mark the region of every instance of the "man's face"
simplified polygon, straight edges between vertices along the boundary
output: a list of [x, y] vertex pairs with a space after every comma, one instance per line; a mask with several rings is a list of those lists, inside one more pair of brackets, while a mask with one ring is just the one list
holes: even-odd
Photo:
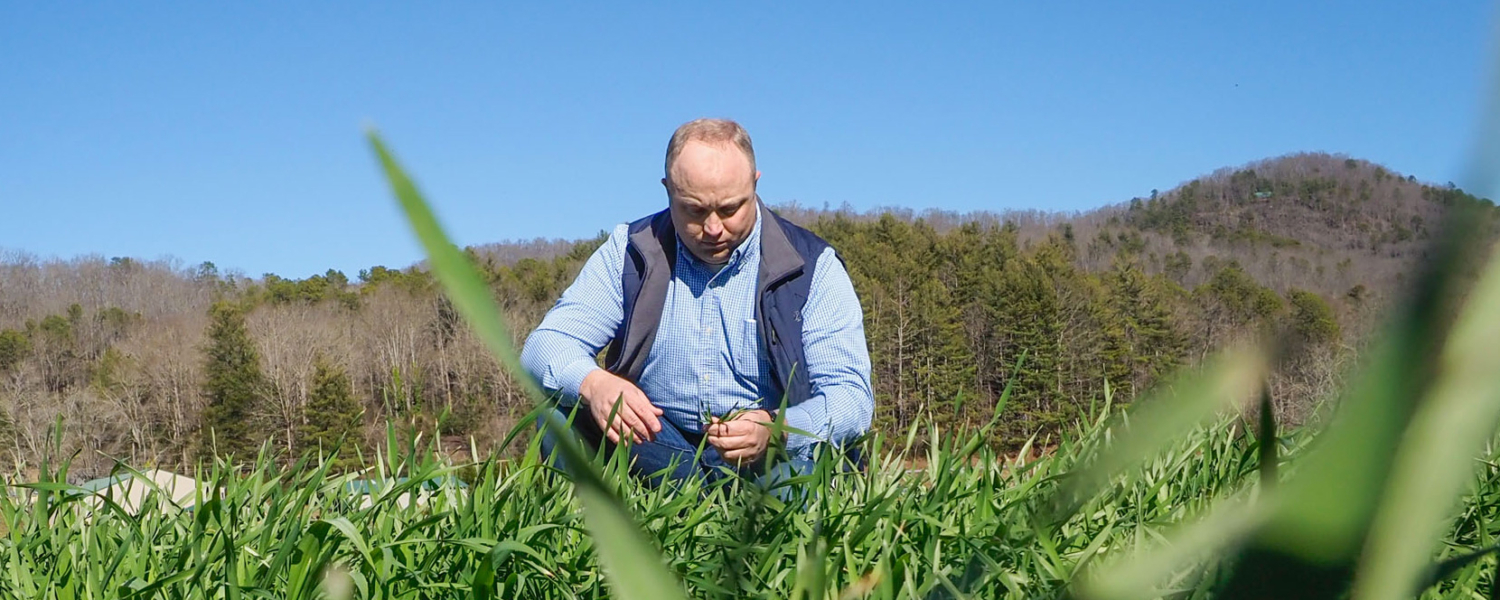
[[692, 141], [686, 143], [672, 164], [667, 178], [662, 181], [667, 190], [672, 218], [679, 240], [699, 259], [710, 264], [721, 264], [727, 262], [731, 254], [748, 236], [754, 227], [758, 213], [755, 192], [760, 173], [752, 170], [748, 158], [733, 144], [714, 144]]

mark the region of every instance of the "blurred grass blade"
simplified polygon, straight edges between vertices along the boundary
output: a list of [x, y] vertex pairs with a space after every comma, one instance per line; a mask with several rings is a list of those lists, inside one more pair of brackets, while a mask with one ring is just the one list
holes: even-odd
[[827, 551], [824, 540], [815, 534], [811, 553], [808, 553], [806, 546], [799, 550], [796, 580], [790, 598], [794, 600], [822, 600], [826, 590]]
[[601, 559], [618, 596], [627, 600], [678, 599], [685, 597], [676, 577], [666, 569], [659, 553], [642, 534], [630, 513], [595, 471], [576, 436], [556, 433], [571, 431], [555, 410], [544, 414], [545, 426], [551, 429], [558, 439], [557, 449], [563, 453], [564, 463], [573, 475], [578, 494], [585, 507], [584, 518], [592, 535], [600, 549]]
[[1211, 553], [1217, 554], [1238, 543], [1264, 522], [1270, 513], [1270, 504], [1263, 495], [1254, 502], [1240, 500], [1221, 503], [1206, 517], [1174, 533], [1165, 547], [1137, 555], [1113, 560], [1102, 565], [1080, 582], [1080, 596], [1092, 600], [1144, 600], [1162, 596], [1158, 586], [1173, 574], [1179, 572], [1195, 559], [1200, 559]]
[[1082, 471], [1072, 476], [1059, 495], [1052, 516], [1054, 520], [1064, 520], [1115, 478], [1170, 445], [1179, 442], [1182, 435], [1203, 424], [1226, 407], [1246, 401], [1264, 378], [1267, 368], [1266, 356], [1256, 348], [1242, 347], [1226, 351], [1210, 360], [1199, 372], [1189, 374], [1139, 404], [1139, 409], [1128, 415], [1128, 424], [1112, 443], [1094, 449], [1093, 462]]
[[1490, 591], [1489, 595], [1490, 600], [1500, 600], [1500, 561], [1497, 560], [1496, 567], [1492, 572], [1492, 576], [1490, 584]]
[[1262, 393], [1259, 405], [1260, 412], [1258, 436], [1258, 450], [1260, 481], [1262, 488], [1268, 490], [1276, 484], [1278, 477], [1278, 449], [1279, 439], [1275, 414], [1270, 391], [1269, 383], [1262, 384]]
[[1492, 546], [1448, 559], [1431, 566], [1428, 572], [1415, 589], [1424, 590], [1441, 582], [1481, 559], [1500, 551], [1500, 546]]
[[[1481, 220], [1454, 210], [1411, 294], [1371, 353], [1368, 363], [1346, 392], [1331, 423], [1318, 437], [1316, 449], [1301, 460], [1296, 475], [1277, 488], [1281, 501], [1263, 529], [1257, 532], [1234, 562], [1234, 570], [1223, 589], [1229, 598], [1298, 594], [1322, 598], [1346, 593], [1353, 582], [1354, 571], [1388, 487], [1393, 467], [1414, 414], [1431, 386], [1451, 318], [1451, 302], [1459, 283], [1459, 274], [1476, 238], [1476, 229]], [[1415, 568], [1398, 577], [1409, 584], [1427, 561], [1424, 557]], [[1429, 541], [1406, 539], [1406, 543], [1422, 545], [1426, 554]]]
[[1466, 482], [1474, 476], [1474, 459], [1500, 423], [1500, 352], [1494, 351], [1495, 340], [1500, 339], [1500, 260], [1491, 259], [1476, 287], [1471, 291], [1439, 360], [1438, 377], [1423, 404], [1418, 408], [1394, 464], [1385, 502], [1379, 507], [1355, 587], [1356, 597], [1382, 600], [1413, 597], [1436, 543]]
[[487, 347], [534, 399], [545, 398], [544, 394], [537, 384], [522, 368], [508, 328], [494, 302], [491, 290], [460, 249], [449, 240], [431, 209], [413, 183], [388, 150], [377, 132], [372, 129], [367, 135], [404, 214], [427, 254], [430, 268], [454, 305]]
[[[565, 463], [574, 477], [586, 522], [597, 546], [607, 575], [619, 597], [631, 600], [665, 600], [684, 597], [676, 578], [665, 566], [659, 551], [650, 545], [623, 504], [595, 473], [570, 429], [563, 424], [555, 412], [543, 412], [547, 422], [559, 439], [559, 446], [565, 453]], [[449, 241], [431, 210], [412, 182], [397, 163], [377, 133], [372, 130], [367, 136], [414, 231], [428, 253], [430, 266], [455, 306], [488, 347], [540, 405], [546, 396], [521, 366], [508, 328], [494, 302], [489, 288], [461, 251]]]

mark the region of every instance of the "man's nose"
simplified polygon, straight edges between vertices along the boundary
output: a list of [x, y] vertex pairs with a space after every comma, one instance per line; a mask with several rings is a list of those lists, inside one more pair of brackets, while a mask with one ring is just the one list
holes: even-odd
[[704, 234], [711, 237], [718, 237], [723, 231], [723, 225], [722, 220], [718, 217], [716, 213], [711, 213], [704, 222]]

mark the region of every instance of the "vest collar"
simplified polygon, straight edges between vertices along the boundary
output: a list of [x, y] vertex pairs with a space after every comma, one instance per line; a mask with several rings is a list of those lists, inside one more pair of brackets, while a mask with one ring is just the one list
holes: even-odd
[[659, 248], [664, 261], [646, 261], [647, 276], [652, 275], [652, 267], [657, 264], [664, 265], [667, 272], [670, 272], [676, 256], [678, 245], [675, 229], [671, 220], [670, 210], [663, 210], [651, 217], [650, 225], [630, 235], [630, 241], [638, 248]]
[[761, 246], [759, 277], [760, 286], [764, 289], [784, 278], [801, 271], [806, 264], [786, 234], [779, 221], [757, 196], [757, 202], [760, 213], [758, 217], [763, 225], [760, 232]]

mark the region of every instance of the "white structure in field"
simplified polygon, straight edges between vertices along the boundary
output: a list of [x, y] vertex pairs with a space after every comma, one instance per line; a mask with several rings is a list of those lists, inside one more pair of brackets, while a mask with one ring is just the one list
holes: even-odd
[[184, 509], [191, 509], [199, 496], [201, 484], [195, 479], [160, 470], [146, 470], [135, 473], [128, 472], [111, 477], [88, 481], [80, 485], [92, 495], [84, 501], [96, 511], [105, 507], [105, 498], [114, 502], [130, 515], [136, 515], [145, 504], [148, 496], [159, 493], [162, 497], [157, 501], [168, 503]]

